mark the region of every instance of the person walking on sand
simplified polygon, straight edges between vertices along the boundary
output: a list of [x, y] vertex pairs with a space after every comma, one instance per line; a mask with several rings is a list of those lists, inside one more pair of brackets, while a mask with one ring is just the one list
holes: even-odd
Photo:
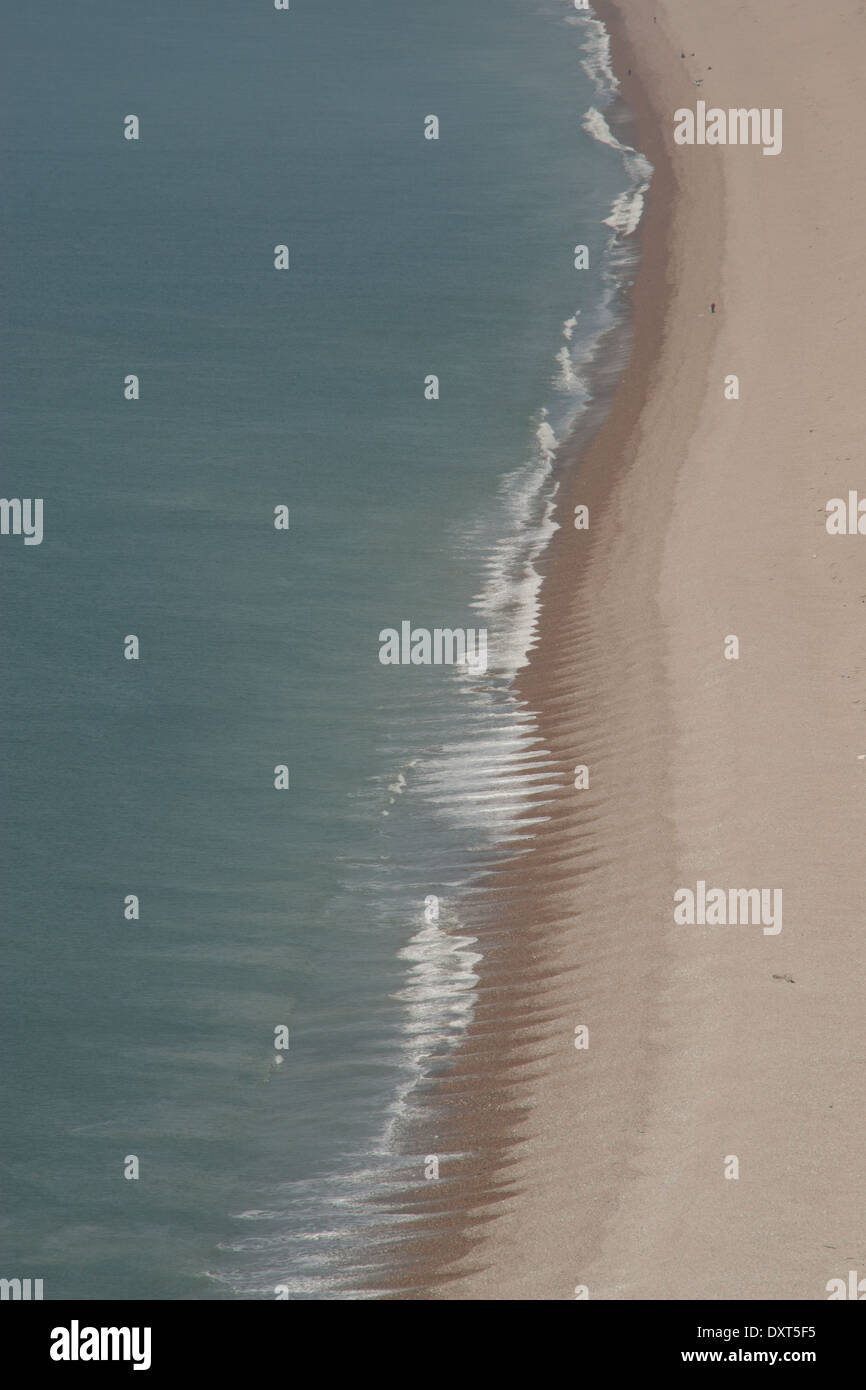
[[715, 314], [715, 309], [716, 307], [715, 302], [712, 302], [710, 307], [711, 309], [711, 313]]

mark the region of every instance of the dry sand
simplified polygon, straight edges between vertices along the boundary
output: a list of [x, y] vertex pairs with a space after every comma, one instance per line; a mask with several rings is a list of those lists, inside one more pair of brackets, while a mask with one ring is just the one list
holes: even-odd
[[[607, 422], [566, 483], [545, 582], [538, 645], [521, 688], [561, 766], [589, 765], [590, 789], [558, 795], [528, 873], [518, 865], [497, 880], [504, 931], [487, 956], [478, 1020], [457, 1067], [439, 1088], [438, 1149], [467, 1152], [416, 1200], [428, 1235], [404, 1277], [403, 1298], [570, 1299], [579, 1284], [594, 1298], [826, 1298], [826, 1281], [866, 1267], [863, 1166], [866, 1134], [866, 925], [862, 901], [866, 780], [866, 536], [829, 537], [824, 503], [866, 483], [862, 444], [864, 331], [862, 96], [866, 6], [855, 0], [601, 2], [624, 95], [638, 115], [638, 144], [657, 166], [642, 234], [633, 355]], [[714, 106], [783, 108], [783, 152], [773, 159], [754, 147], [675, 147], [672, 113], [701, 99]], [[710, 886], [783, 889], [784, 928], [674, 925], [673, 892], [703, 878]], [[569, 525], [575, 502], [591, 505], [588, 534]], [[739, 375], [740, 400], [723, 398], [727, 374]], [[589, 1050], [573, 1048], [576, 1024], [589, 1027]], [[739, 661], [722, 655], [727, 635], [739, 637]], [[739, 1158], [739, 1180], [724, 1178], [726, 1156]]]

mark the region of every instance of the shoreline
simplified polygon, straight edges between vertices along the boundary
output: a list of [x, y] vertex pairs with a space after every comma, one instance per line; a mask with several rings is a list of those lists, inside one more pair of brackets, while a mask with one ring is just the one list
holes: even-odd
[[[477, 1013], [456, 1062], [431, 1090], [429, 1151], [445, 1155], [439, 1181], [414, 1190], [400, 1210], [416, 1220], [388, 1279], [393, 1297], [477, 1299], [824, 1298], [827, 1280], [866, 1265], [862, 1200], [864, 1006], [857, 984], [866, 967], [858, 868], [862, 856], [866, 670], [856, 641], [866, 596], [864, 551], [825, 532], [824, 503], [862, 478], [858, 366], [864, 334], [852, 304], [865, 296], [852, 228], [835, 210], [862, 198], [845, 141], [828, 148], [815, 109], [845, 130], [857, 101], [856, 0], [839, 0], [835, 27], [800, 0], [771, 13], [736, 0], [722, 17], [711, 0], [659, 0], [647, 14], [599, 0], [622, 96], [636, 116], [636, 146], [655, 166], [641, 225], [630, 356], [605, 422], [585, 449], [578, 438], [563, 445], [557, 531], [544, 557], [537, 646], [516, 684], [568, 784], [553, 798], [532, 855], [499, 870], [486, 895], [500, 909], [496, 929], [486, 932]], [[671, 908], [676, 887], [701, 880], [777, 886], [785, 895], [785, 930], [771, 938], [752, 928], [676, 927]], [[673, 147], [673, 110], [694, 104], [699, 95], [724, 107], [785, 108], [785, 152], [770, 160], [758, 150]], [[575, 503], [590, 506], [589, 532], [570, 526]], [[589, 789], [573, 790], [569, 774], [579, 764], [590, 768]], [[722, 645], [733, 632], [742, 646], [738, 661], [725, 661]], [[735, 403], [721, 389], [731, 371], [743, 387]], [[578, 1026], [589, 1028], [589, 1048], [573, 1047]], [[743, 1168], [736, 1182], [723, 1169], [733, 1156]]]
[[[551, 819], [540, 831], [531, 857], [501, 864], [485, 894], [504, 904], [497, 928], [481, 926], [484, 954], [475, 1017], [448, 1072], [430, 1091], [438, 1146], [452, 1153], [466, 1154], [463, 1161], [448, 1160], [448, 1177], [408, 1195], [400, 1213], [421, 1218], [421, 1232], [412, 1234], [387, 1278], [392, 1297], [510, 1297], [506, 1292], [477, 1293], [453, 1267], [476, 1261], [476, 1250], [499, 1202], [510, 1195], [509, 1168], [518, 1161], [514, 1151], [521, 1142], [519, 1115], [526, 1086], [520, 1073], [532, 1065], [542, 1038], [549, 1038], [563, 1006], [554, 998], [539, 1005], [533, 996], [536, 985], [557, 988], [537, 959], [559, 952], [572, 918], [562, 910], [562, 891], [574, 888], [571, 874], [562, 874], [563, 840], [586, 836], [596, 814], [576, 798], [569, 784], [545, 810]], [[562, 769], [580, 760], [580, 738], [604, 739], [605, 720], [581, 720], [588, 732], [579, 736], [558, 716], [558, 707], [572, 683], [570, 648], [562, 670], [559, 631], [573, 623], [573, 601], [589, 582], [593, 549], [604, 544], [617, 485], [629, 465], [627, 447], [645, 404], [668, 308], [667, 261], [676, 183], [652, 104], [639, 79], [625, 76], [638, 67], [616, 10], [606, 1], [593, 6], [610, 35], [612, 67], [620, 82], [620, 96], [606, 114], [615, 132], [651, 161], [653, 173], [638, 228], [639, 258], [634, 280], [624, 294], [630, 320], [628, 360], [602, 407], [579, 419], [556, 453], [560, 487], [553, 516], [560, 526], [536, 564], [542, 578], [535, 643], [529, 661], [514, 683], [519, 699], [535, 713], [545, 746]], [[490, 1042], [510, 1034], [507, 1018], [533, 1016], [532, 1028], [521, 1027], [518, 1044], [491, 1055]], [[577, 501], [590, 505], [590, 532], [576, 533], [570, 520]], [[583, 711], [592, 707], [597, 689], [593, 678], [580, 684]], [[533, 903], [534, 923], [527, 923], [525, 904]], [[570, 592], [573, 575], [581, 576], [578, 591]], [[545, 895], [548, 878], [558, 886]], [[539, 892], [549, 899], [539, 911]], [[603, 355], [597, 370], [605, 377]]]

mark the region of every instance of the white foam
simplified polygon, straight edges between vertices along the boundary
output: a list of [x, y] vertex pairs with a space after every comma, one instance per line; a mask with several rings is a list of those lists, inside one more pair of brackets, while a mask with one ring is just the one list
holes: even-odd
[[[399, 771], [395, 780], [388, 785], [387, 790], [396, 796], [402, 794], [407, 784], [405, 775]], [[393, 805], [393, 797], [392, 802]]]
[[611, 130], [605, 117], [595, 106], [591, 106], [584, 115], [582, 122], [582, 128], [600, 143], [605, 144], [623, 153], [634, 153], [633, 147], [623, 145]]
[[392, 996], [406, 1007], [401, 1028], [408, 1050], [408, 1075], [401, 1085], [391, 1105], [381, 1142], [386, 1150], [391, 1149], [395, 1136], [395, 1128], [411, 1114], [411, 1095], [426, 1073], [426, 1066], [431, 1056], [453, 1048], [462, 1036], [473, 1015], [478, 978], [475, 968], [483, 957], [472, 949], [477, 943], [474, 937], [462, 933], [451, 904], [439, 898], [440, 923], [422, 922], [409, 942], [397, 955], [411, 964], [404, 986]]
[[582, 48], [586, 55], [580, 64], [594, 83], [599, 94], [615, 93], [619, 91], [620, 85], [612, 69], [610, 42], [610, 36], [602, 22], [590, 15], [584, 22], [589, 31]]
[[547, 420], [543, 419], [537, 428], [536, 437], [540, 454], [545, 463], [553, 460], [559, 442], [552, 428]]
[[623, 192], [615, 199], [610, 215], [604, 219], [604, 223], [623, 236], [631, 235], [637, 227], [643, 214], [645, 189]]
[[620, 236], [630, 236], [640, 222], [644, 207], [644, 196], [647, 192], [653, 171], [652, 165], [643, 154], [631, 147], [622, 143], [612, 132], [604, 115], [595, 107], [590, 107], [584, 116], [582, 126], [597, 141], [616, 150], [624, 156], [625, 169], [631, 181], [631, 187], [619, 194], [614, 201], [609, 216], [602, 220]]
[[560, 374], [556, 385], [563, 390], [573, 390], [580, 382], [580, 378], [577, 373], [568, 348], [564, 346], [556, 355], [556, 359], [560, 367]]

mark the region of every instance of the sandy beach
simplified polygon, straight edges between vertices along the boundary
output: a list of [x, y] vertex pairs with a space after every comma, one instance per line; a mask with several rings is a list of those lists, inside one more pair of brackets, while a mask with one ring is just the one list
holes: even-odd
[[[538, 644], [519, 687], [562, 769], [589, 768], [589, 787], [566, 785], [549, 809], [529, 871], [517, 864], [497, 878], [502, 931], [486, 955], [478, 1015], [460, 1059], [438, 1089], [437, 1151], [463, 1154], [416, 1198], [426, 1236], [397, 1297], [472, 1299], [623, 1299], [827, 1299], [827, 1281], [866, 1269], [866, 1220], [862, 1202], [866, 1108], [866, 935], [861, 895], [866, 789], [866, 535], [828, 535], [825, 503], [866, 487], [862, 455], [863, 269], [859, 245], [864, 203], [859, 105], [866, 8], [859, 0], [718, 5], [714, 0], [661, 0], [650, 6], [599, 0], [624, 98], [636, 116], [634, 139], [656, 168], [641, 232], [632, 353], [608, 419], [589, 447], [568, 446], [555, 540], [547, 557]], [[674, 111], [710, 106], [784, 111], [783, 150], [771, 158], [758, 146], [675, 145]], [[782, 890], [783, 927], [675, 923], [674, 893], [702, 881], [710, 888]], [[589, 531], [571, 525], [576, 504], [590, 506]], [[588, 1048], [575, 1047], [575, 1028], [588, 1028]], [[725, 396], [730, 375], [738, 376], [739, 399]]]

